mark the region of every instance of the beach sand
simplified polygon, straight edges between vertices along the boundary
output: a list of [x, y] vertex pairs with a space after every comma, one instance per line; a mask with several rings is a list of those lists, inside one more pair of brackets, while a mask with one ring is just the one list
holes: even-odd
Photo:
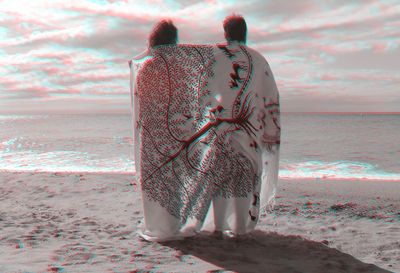
[[280, 180], [275, 211], [270, 214], [262, 214], [257, 230], [240, 238], [221, 238], [204, 232], [196, 237], [180, 241], [161, 243], [150, 243], [140, 240], [136, 233], [142, 218], [139, 185], [128, 174], [31, 173], [15, 173], [1, 172], [0, 177], [0, 272], [297, 272], [400, 272], [400, 182], [316, 180]]

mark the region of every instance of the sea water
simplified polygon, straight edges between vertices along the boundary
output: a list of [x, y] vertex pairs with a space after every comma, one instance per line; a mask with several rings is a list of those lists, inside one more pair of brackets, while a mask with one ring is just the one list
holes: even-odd
[[[400, 115], [350, 114], [346, 115], [308, 114], [283, 114], [281, 118], [282, 134], [280, 164], [280, 178], [349, 179], [400, 180]], [[0, 171], [41, 171], [50, 172], [133, 173], [134, 169], [131, 121], [130, 115], [104, 114], [84, 115], [0, 115]]]

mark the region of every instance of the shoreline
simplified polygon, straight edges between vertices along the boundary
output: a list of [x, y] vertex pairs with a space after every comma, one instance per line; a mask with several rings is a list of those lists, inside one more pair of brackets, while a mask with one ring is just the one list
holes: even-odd
[[117, 174], [45, 172], [0, 172], [0, 200], [2, 207], [0, 214], [0, 272], [103, 272], [109, 270], [117, 272], [175, 272], [205, 272], [209, 270], [229, 270], [239, 272], [258, 272], [268, 270], [275, 272], [400, 272], [400, 202], [398, 198], [400, 183], [384, 183], [377, 181], [322, 181], [279, 179], [275, 210], [271, 213], [262, 213], [256, 230], [243, 239], [219, 239], [204, 233], [187, 240], [162, 244], [142, 242], [136, 234], [142, 218], [140, 187], [131, 174]]
[[296, 178], [288, 177], [279, 177], [279, 181], [305, 181], [322, 182], [326, 181], [327, 182], [341, 181], [352, 182], [371, 182], [376, 183], [374, 182], [393, 183], [400, 183], [400, 179], [390, 179], [362, 178], [331, 178], [333, 177], [328, 178], [324, 178], [306, 177], [294, 177]]
[[[349, 182], [369, 182], [376, 183], [374, 182], [380, 183], [378, 182], [387, 183], [400, 183], [400, 179], [388, 179], [366, 178], [345, 178], [325, 177], [321, 178], [317, 177], [285, 177], [279, 176], [279, 181], [301, 181], [324, 182], [344, 181]], [[67, 174], [74, 175], [72, 174], [95, 175], [130, 175], [135, 177], [136, 173], [132, 171], [97, 171], [93, 172], [89, 171], [54, 171], [32, 170], [6, 170], [0, 169], [0, 174], [4, 173], [15, 174], [31, 173], [34, 174]]]

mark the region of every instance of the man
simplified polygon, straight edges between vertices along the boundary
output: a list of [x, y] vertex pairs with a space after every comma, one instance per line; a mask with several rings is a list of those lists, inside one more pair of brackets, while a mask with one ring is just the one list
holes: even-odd
[[227, 17], [226, 17], [224, 21], [223, 22], [224, 34], [225, 38], [229, 44], [235, 43], [239, 43], [246, 44], [247, 36], [247, 25], [243, 17], [239, 15], [231, 15]]
[[232, 15], [226, 18], [223, 23], [227, 44], [217, 45], [217, 50], [214, 71], [217, 76], [210, 80], [208, 87], [212, 95], [208, 103], [215, 110], [212, 112], [214, 120], [223, 122], [215, 133], [214, 156], [209, 162], [210, 169], [219, 171], [214, 171], [215, 182], [220, 189], [213, 194], [213, 208], [215, 231], [238, 235], [247, 233], [253, 229], [258, 221], [260, 208], [273, 207], [278, 175], [280, 135], [279, 110], [279, 96], [275, 81], [269, 65], [263, 56], [256, 51], [246, 46], [247, 26], [242, 16]]

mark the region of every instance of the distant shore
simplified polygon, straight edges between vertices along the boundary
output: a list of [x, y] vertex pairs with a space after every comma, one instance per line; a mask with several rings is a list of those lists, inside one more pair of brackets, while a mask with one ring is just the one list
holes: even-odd
[[204, 272], [221, 269], [242, 272], [400, 272], [400, 198], [400, 181], [387, 182], [366, 180], [361, 181], [292, 179], [280, 179], [274, 213], [263, 214], [255, 232], [243, 238], [231, 239], [222, 239], [206, 234], [179, 242], [173, 242], [161, 244], [142, 242], [135, 234], [142, 219], [140, 187], [131, 174], [122, 174], [5, 172], [0, 171], [0, 272], [105, 272], [110, 269], [116, 272]]

